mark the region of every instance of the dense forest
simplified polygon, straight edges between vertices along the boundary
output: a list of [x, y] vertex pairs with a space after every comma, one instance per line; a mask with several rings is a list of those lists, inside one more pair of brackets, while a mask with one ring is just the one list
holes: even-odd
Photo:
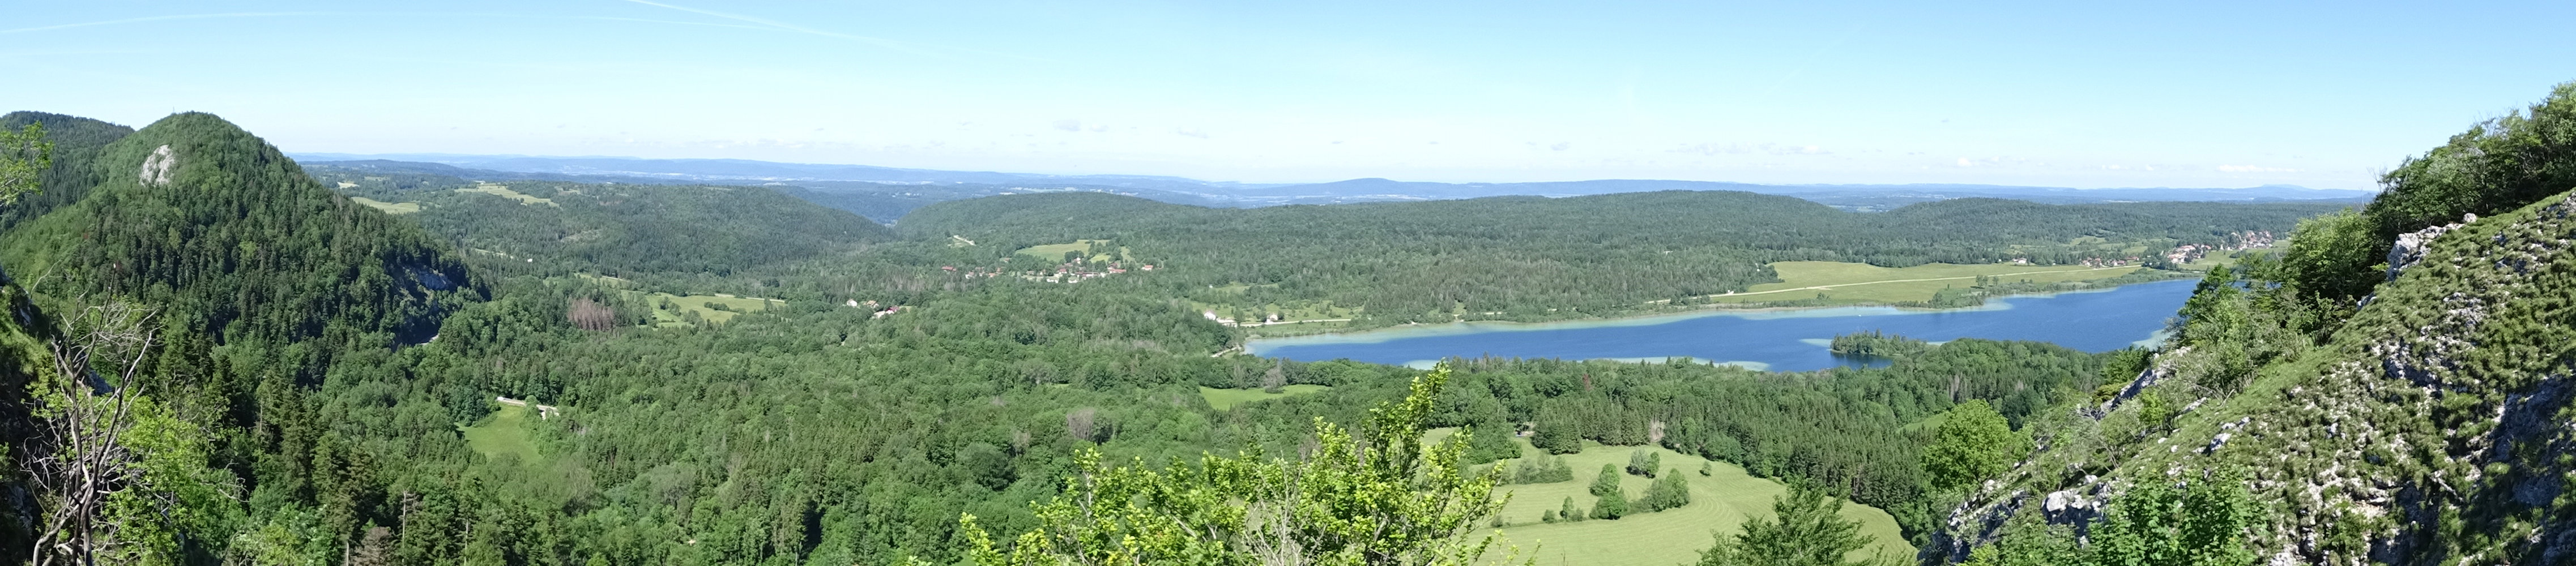
[[1509, 197], [1425, 202], [1212, 209], [1090, 193], [1020, 195], [938, 203], [907, 215], [897, 228], [913, 238], [962, 237], [984, 250], [983, 265], [1010, 265], [1011, 249], [1081, 240], [1104, 240], [1177, 270], [1124, 284], [1209, 304], [1255, 311], [1322, 307], [1348, 310], [1357, 327], [1478, 319], [1531, 321], [1635, 312], [1657, 301], [1721, 293], [1777, 280], [1766, 264], [1778, 261], [1845, 261], [1901, 268], [1930, 262], [2072, 264], [2091, 258], [2154, 261], [2161, 251], [2183, 244], [2224, 244], [2235, 232], [2287, 229], [2296, 219], [2341, 207], [2322, 204], [2140, 203], [2091, 205], [2051, 205], [1991, 199], [1959, 199], [1913, 205], [1887, 213], [1850, 213], [1792, 197], [1723, 191], [1670, 191], [1563, 198]]
[[[1179, 462], [1162, 473], [1341, 473], [1367, 489], [1489, 490], [1522, 435], [1539, 451], [1566, 453], [1592, 446], [1661, 446], [1796, 486], [1775, 513], [1707, 553], [1717, 563], [1761, 554], [1781, 528], [1831, 532], [1836, 497], [1889, 511], [1913, 543], [1933, 542], [1967, 486], [1998, 473], [2029, 431], [2063, 425], [2065, 407], [2114, 397], [2150, 356], [2142, 350], [2092, 354], [2036, 343], [1853, 336], [1835, 344], [1891, 361], [1882, 367], [1775, 374], [1707, 364], [1497, 359], [1453, 360], [1436, 372], [1346, 361], [1298, 362], [1233, 354], [1244, 335], [1199, 315], [1208, 302], [1334, 301], [1394, 320], [1447, 320], [1453, 311], [1617, 313], [1624, 305], [1769, 281], [1769, 260], [2063, 262], [2139, 247], [2222, 241], [2231, 232], [2278, 229], [2319, 206], [2179, 204], [2057, 206], [1969, 199], [1859, 215], [1779, 196], [1681, 192], [1233, 210], [1188, 207], [1092, 193], [1021, 195], [937, 204], [905, 217], [895, 230], [767, 188], [475, 180], [347, 167], [304, 169], [256, 137], [208, 114], [178, 114], [139, 130], [64, 116], [19, 112], [0, 124], [41, 125], [52, 145], [38, 190], [5, 210], [0, 259], [11, 279], [0, 370], [26, 398], [4, 398], [16, 488], [0, 550], [41, 563], [304, 564], [794, 564], [999, 563], [1040, 549], [1015, 533], [1118, 528], [1065, 523], [1064, 497], [1112, 489], [1175, 494], [1116, 463]], [[1089, 239], [1085, 250], [1161, 267], [1073, 284], [968, 275], [993, 265], [1040, 264], [1020, 249]], [[764, 310], [657, 325], [648, 293], [765, 296]], [[72, 462], [117, 474], [96, 501], [55, 496]], [[1321, 391], [1217, 408], [1203, 390], [1322, 385]], [[1456, 443], [1412, 447], [1423, 429], [1457, 430]], [[1068, 485], [1067, 478], [1112, 476], [1130, 481]], [[1483, 514], [1431, 514], [1471, 524]]]

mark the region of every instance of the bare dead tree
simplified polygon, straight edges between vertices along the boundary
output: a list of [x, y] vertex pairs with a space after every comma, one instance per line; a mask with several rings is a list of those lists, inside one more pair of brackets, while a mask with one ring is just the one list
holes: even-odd
[[587, 298], [576, 298], [571, 301], [567, 314], [567, 320], [582, 330], [599, 331], [607, 331], [617, 326], [616, 314], [612, 308]]
[[[122, 302], [84, 308], [73, 323], [82, 328], [70, 330], [50, 344], [55, 366], [51, 375], [40, 377], [35, 385], [40, 407], [34, 411], [39, 426], [23, 464], [42, 501], [44, 512], [29, 562], [36, 566], [93, 564], [121, 543], [116, 534], [121, 525], [103, 519], [112, 495], [141, 481], [140, 455], [127, 449], [121, 438], [135, 423], [136, 382], [159, 339], [150, 322], [153, 310]], [[113, 382], [101, 375], [101, 369], [113, 373]]]

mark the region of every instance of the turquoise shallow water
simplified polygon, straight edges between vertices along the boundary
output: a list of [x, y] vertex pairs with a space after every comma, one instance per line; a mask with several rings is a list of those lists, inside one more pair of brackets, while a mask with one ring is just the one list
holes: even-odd
[[1467, 323], [1411, 327], [1355, 333], [1254, 340], [1247, 347], [1252, 354], [1308, 361], [1346, 358], [1368, 362], [1422, 365], [1442, 358], [1483, 356], [1533, 358], [1655, 360], [1678, 357], [1780, 371], [1807, 371], [1863, 362], [1833, 357], [1825, 345], [1835, 335], [1874, 330], [1937, 342], [1963, 338], [2046, 341], [2085, 351], [2106, 351], [2154, 340], [2194, 288], [2195, 280], [2178, 280], [2124, 286], [2113, 289], [1997, 299], [1980, 308], [1932, 311], [1869, 307], [1702, 313], [1634, 319], [1541, 324]]

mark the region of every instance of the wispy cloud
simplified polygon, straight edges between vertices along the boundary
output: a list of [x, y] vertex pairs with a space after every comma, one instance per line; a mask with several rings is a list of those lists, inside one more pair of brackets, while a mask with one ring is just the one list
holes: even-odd
[[329, 12], [242, 12], [235, 13], [184, 14], [65, 24], [0, 30], [0, 34], [45, 31], [96, 26], [159, 21], [203, 19], [333, 15]]

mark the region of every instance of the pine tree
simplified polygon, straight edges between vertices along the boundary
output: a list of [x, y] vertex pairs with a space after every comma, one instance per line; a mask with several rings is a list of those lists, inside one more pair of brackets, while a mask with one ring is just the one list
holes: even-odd
[[1842, 500], [1827, 495], [1822, 489], [1802, 483], [1791, 484], [1789, 493], [1775, 500], [1772, 517], [1751, 519], [1744, 523], [1742, 531], [1732, 537], [1719, 535], [1714, 546], [1702, 552], [1699, 566], [1867, 566], [1871, 562], [1848, 560], [1846, 556], [1873, 543], [1874, 537], [1859, 532], [1860, 522], [1839, 516]]

